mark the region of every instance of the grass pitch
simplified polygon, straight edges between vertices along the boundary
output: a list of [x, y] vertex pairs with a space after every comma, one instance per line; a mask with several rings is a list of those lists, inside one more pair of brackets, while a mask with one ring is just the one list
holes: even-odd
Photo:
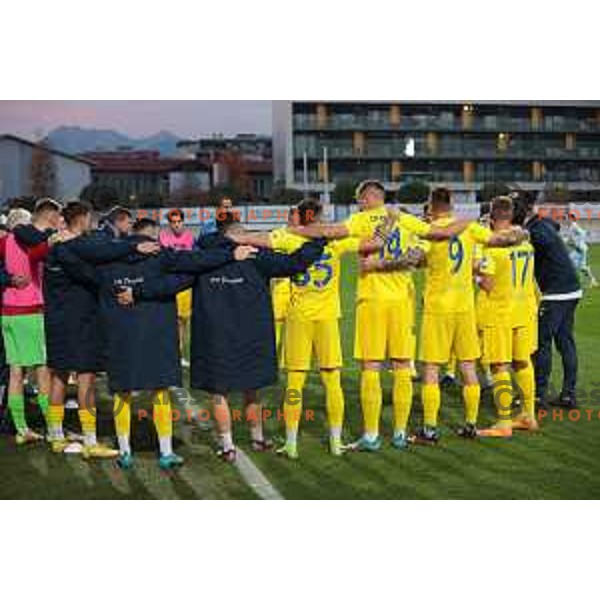
[[[324, 396], [317, 371], [310, 374], [304, 396], [304, 406], [315, 411], [315, 421], [301, 424], [299, 443], [300, 459], [294, 464], [271, 455], [256, 456], [257, 463], [286, 498], [365, 498], [461, 499], [490, 498], [600, 498], [600, 472], [596, 460], [600, 447], [600, 378], [596, 374], [595, 361], [600, 358], [600, 290], [586, 291], [578, 310], [576, 327], [580, 366], [579, 388], [589, 396], [580, 400], [580, 420], [572, 422], [566, 412], [545, 418], [541, 432], [533, 435], [516, 433], [511, 440], [493, 439], [463, 440], [453, 435], [453, 429], [463, 422], [463, 406], [460, 389], [442, 389], [441, 421], [442, 442], [435, 448], [419, 446], [403, 452], [395, 451], [388, 442], [392, 432], [391, 373], [382, 374], [384, 390], [383, 429], [386, 440], [383, 451], [376, 454], [351, 454], [339, 459], [328, 456], [324, 444], [327, 432], [324, 407]], [[352, 440], [361, 433], [358, 366], [352, 359], [356, 265], [352, 259], [344, 263], [343, 291], [343, 343], [346, 366], [342, 375], [346, 401], [346, 436]], [[414, 428], [421, 424], [420, 385], [416, 385], [411, 424]], [[484, 397], [479, 424], [493, 423], [494, 413], [491, 400]], [[561, 364], [555, 355], [553, 379], [560, 390]], [[600, 271], [600, 247], [594, 247], [591, 254], [595, 271]], [[282, 425], [271, 424], [273, 433], [281, 431]], [[595, 390], [597, 399], [589, 397]]]
[[[302, 423], [299, 441], [300, 460], [291, 463], [273, 454], [251, 455], [254, 461], [284, 497], [306, 499], [395, 499], [600, 498], [600, 471], [596, 463], [600, 450], [600, 378], [596, 375], [595, 362], [600, 356], [600, 290], [586, 291], [577, 314], [577, 339], [580, 361], [579, 387], [587, 396], [580, 399], [579, 421], [565, 412], [545, 418], [540, 434], [515, 434], [512, 440], [461, 440], [452, 433], [454, 427], [462, 423], [463, 411], [460, 389], [443, 389], [441, 417], [442, 440], [437, 448], [415, 447], [400, 453], [389, 446], [392, 420], [390, 372], [382, 375], [384, 390], [383, 431], [387, 442], [378, 454], [352, 454], [335, 459], [326, 452], [327, 430], [323, 389], [316, 369], [308, 376], [303, 408], [313, 410], [316, 420]], [[255, 498], [254, 492], [243, 482], [237, 470], [219, 461], [212, 449], [212, 434], [181, 422], [176, 425], [176, 450], [188, 460], [185, 467], [175, 475], [162, 475], [156, 466], [156, 442], [151, 421], [135, 419], [133, 445], [137, 463], [132, 473], [121, 473], [109, 462], [86, 463], [78, 456], [52, 455], [44, 446], [16, 448], [10, 436], [0, 435], [0, 470], [3, 474], [0, 498], [166, 499], [171, 498]], [[343, 311], [342, 330], [345, 365], [342, 381], [346, 399], [345, 439], [354, 440], [361, 432], [358, 365], [352, 358], [356, 264], [349, 258], [345, 263], [342, 289]], [[110, 417], [111, 404], [104, 394], [101, 434], [109, 440], [114, 434]], [[282, 385], [265, 391], [266, 404], [275, 414], [282, 398]], [[421, 424], [420, 385], [416, 385], [411, 427]], [[494, 415], [490, 399], [484, 399], [479, 424], [492, 422]], [[268, 434], [283, 438], [283, 423], [272, 417], [266, 424]], [[239, 422], [234, 433], [242, 449], [248, 445], [245, 428]], [[600, 247], [595, 247], [591, 254], [595, 270], [600, 273]], [[140, 398], [135, 407], [149, 408], [149, 399]], [[559, 384], [560, 363], [556, 360], [554, 382]]]

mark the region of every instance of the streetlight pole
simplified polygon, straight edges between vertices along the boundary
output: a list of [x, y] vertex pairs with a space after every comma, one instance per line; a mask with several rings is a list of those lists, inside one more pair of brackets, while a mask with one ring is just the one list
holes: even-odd
[[323, 147], [323, 156], [324, 174], [323, 172], [324, 178], [324, 201], [327, 205], [330, 203], [329, 182], [328, 156], [327, 147]]
[[308, 159], [306, 150], [303, 154], [303, 178], [304, 198], [308, 198]]

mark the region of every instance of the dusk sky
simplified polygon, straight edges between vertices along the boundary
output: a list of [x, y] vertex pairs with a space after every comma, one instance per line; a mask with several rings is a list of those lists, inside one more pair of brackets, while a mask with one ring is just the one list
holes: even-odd
[[267, 101], [106, 101], [0, 101], [0, 133], [11, 133], [31, 138], [37, 130], [44, 134], [60, 125], [102, 129], [113, 129], [134, 137], [144, 137], [165, 129], [182, 137], [195, 137], [203, 134], [222, 133], [271, 133], [271, 103]]

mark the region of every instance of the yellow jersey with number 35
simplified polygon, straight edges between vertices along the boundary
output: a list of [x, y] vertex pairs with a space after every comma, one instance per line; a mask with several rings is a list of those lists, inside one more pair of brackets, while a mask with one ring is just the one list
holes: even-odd
[[[408, 271], [393, 271], [395, 272], [368, 273], [359, 275], [357, 289], [357, 300], [372, 300], [401, 303], [405, 302], [408, 294], [412, 293], [413, 287], [412, 274]], [[381, 259], [386, 261], [397, 260], [411, 247], [415, 247], [419, 235], [428, 234], [432, 226], [413, 215], [401, 213], [397, 223], [388, 237], [385, 247], [381, 249], [379, 255]], [[371, 239], [377, 227], [383, 224], [388, 215], [387, 207], [383, 206], [375, 209], [367, 210], [356, 213], [349, 217], [344, 223], [351, 236], [360, 240]]]
[[[459, 235], [443, 241], [430, 242], [427, 253], [426, 280], [424, 294], [424, 311], [429, 313], [446, 314], [464, 313], [475, 309], [473, 277], [473, 262], [475, 249], [477, 244], [486, 244], [493, 235], [491, 231], [478, 223], [474, 223], [468, 225], [466, 229]], [[456, 221], [455, 217], [445, 217], [434, 220], [433, 225], [445, 227]]]
[[[323, 320], [340, 318], [341, 314], [339, 291], [340, 269], [340, 259], [343, 254], [351, 252], [358, 252], [361, 240], [350, 238], [329, 242], [326, 246], [322, 255], [306, 272], [291, 278], [291, 295], [288, 318], [296, 318], [306, 320]], [[289, 254], [295, 251], [307, 242], [306, 238], [291, 233], [283, 228], [270, 232], [271, 249]]]

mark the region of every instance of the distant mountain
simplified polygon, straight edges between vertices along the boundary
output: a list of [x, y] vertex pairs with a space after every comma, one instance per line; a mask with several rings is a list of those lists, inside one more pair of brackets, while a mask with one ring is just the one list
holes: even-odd
[[114, 130], [89, 129], [78, 127], [65, 127], [54, 128], [48, 135], [46, 139], [51, 147], [57, 150], [72, 154], [95, 151], [112, 151], [124, 148], [130, 148], [134, 150], [155, 150], [166, 156], [176, 154], [176, 145], [180, 138], [167, 131], [161, 131], [154, 135], [144, 138], [133, 138]]

